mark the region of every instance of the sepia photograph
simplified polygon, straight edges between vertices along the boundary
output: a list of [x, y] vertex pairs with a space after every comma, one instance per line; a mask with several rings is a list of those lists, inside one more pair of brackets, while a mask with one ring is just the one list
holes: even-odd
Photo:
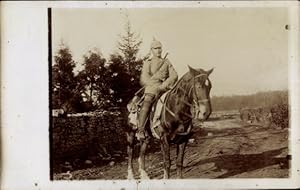
[[83, 189], [96, 190], [105, 189], [128, 190], [173, 189], [276, 189], [299, 188], [300, 169], [299, 154], [300, 131], [299, 126], [300, 98], [299, 31], [299, 3], [295, 1], [247, 1], [234, 2], [212, 1], [98, 1], [51, 1], [45, 2], [1, 2], [1, 120], [0, 189], [8, 190], [23, 189], [50, 190], [55, 189], [78, 190]]
[[49, 10], [52, 45], [51, 74], [51, 165], [53, 180], [116, 179], [148, 179], [247, 178], [288, 178], [290, 174], [289, 133], [288, 52], [288, 33], [289, 27], [288, 8], [139, 8], [80, 9], [72, 8], [54, 8]]

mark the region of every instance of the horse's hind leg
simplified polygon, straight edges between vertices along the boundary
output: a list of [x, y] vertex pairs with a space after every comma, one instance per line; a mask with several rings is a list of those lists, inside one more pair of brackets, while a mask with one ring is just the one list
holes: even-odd
[[127, 179], [134, 179], [133, 168], [133, 162], [132, 164], [133, 158], [134, 142], [134, 132], [130, 132], [128, 133], [127, 134], [127, 139], [128, 143], [127, 147], [128, 161], [128, 174]]
[[177, 178], [181, 179], [182, 177], [183, 163], [184, 153], [187, 142], [183, 142], [182, 144], [177, 144], [177, 153], [176, 164]]
[[170, 147], [166, 136], [164, 135], [161, 139], [161, 149], [163, 154], [164, 168], [164, 179], [169, 179], [170, 175], [170, 164], [171, 166], [170, 157]]
[[149, 179], [149, 177], [145, 170], [145, 156], [147, 147], [149, 143], [149, 138], [144, 139], [146, 140], [141, 141], [141, 145], [139, 159], [138, 158], [139, 166], [139, 170], [141, 179]]

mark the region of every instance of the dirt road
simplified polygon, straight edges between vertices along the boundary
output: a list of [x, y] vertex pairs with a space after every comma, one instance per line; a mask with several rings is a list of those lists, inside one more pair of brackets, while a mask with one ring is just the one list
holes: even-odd
[[[207, 122], [201, 127], [195, 127], [195, 133], [187, 147], [184, 162], [184, 178], [281, 178], [288, 177], [289, 173], [288, 154], [288, 129], [277, 129], [256, 125], [243, 124], [237, 119], [228, 119]], [[95, 166], [90, 168], [71, 172], [72, 179], [126, 179], [127, 173], [127, 164], [126, 160], [122, 162], [100, 167]], [[162, 156], [159, 150], [146, 156], [146, 165], [147, 171], [151, 179], [162, 179], [163, 175], [162, 166], [163, 168]], [[175, 154], [176, 148], [173, 144], [171, 148], [171, 157], [172, 161], [171, 172], [171, 178], [176, 178]], [[140, 178], [137, 173], [138, 169], [137, 160], [134, 165], [136, 178]], [[53, 179], [60, 179], [62, 174], [55, 174]]]

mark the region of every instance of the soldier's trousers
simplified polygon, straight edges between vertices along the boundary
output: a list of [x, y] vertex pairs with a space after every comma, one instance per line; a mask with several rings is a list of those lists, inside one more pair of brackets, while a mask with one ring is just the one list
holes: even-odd
[[150, 110], [155, 98], [155, 95], [153, 94], [148, 93], [146, 94], [145, 95], [143, 103], [139, 116], [138, 129], [139, 131], [143, 131], [145, 127], [147, 118], [149, 114]]

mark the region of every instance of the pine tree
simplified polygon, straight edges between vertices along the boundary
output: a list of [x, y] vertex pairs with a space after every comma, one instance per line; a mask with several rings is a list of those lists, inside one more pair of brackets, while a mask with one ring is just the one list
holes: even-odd
[[130, 69], [135, 69], [134, 63], [137, 61], [137, 54], [139, 50], [140, 44], [141, 46], [142, 41], [137, 34], [132, 31], [131, 25], [127, 15], [127, 20], [125, 26], [125, 34], [124, 34], [120, 36], [121, 40], [118, 43], [118, 48], [121, 52], [123, 56], [124, 62], [124, 63], [126, 66], [127, 72], [129, 72], [132, 70]]
[[107, 70], [105, 66], [106, 61], [98, 50], [93, 50], [95, 51], [90, 51], [85, 55], [84, 56], [84, 64], [83, 62], [84, 70], [80, 71], [77, 77], [80, 82], [81, 90], [81, 94], [84, 94], [86, 99], [86, 103], [90, 104], [91, 108], [91, 110], [93, 106], [95, 108], [101, 106], [101, 102], [98, 101], [100, 100], [99, 96], [103, 96], [108, 93], [107, 92], [107, 83], [106, 74]]
[[120, 35], [120, 40], [118, 43], [118, 48], [120, 51], [120, 55], [112, 55], [110, 59], [114, 66], [116, 63], [121, 64], [117, 70], [119, 70], [119, 77], [117, 78], [123, 77], [122, 79], [123, 87], [115, 89], [115, 93], [118, 94], [119, 100], [121, 105], [126, 105], [131, 98], [133, 97], [135, 92], [141, 87], [139, 81], [143, 62], [142, 59], [136, 58], [142, 41], [139, 36], [134, 32], [132, 30], [131, 24], [129, 20], [128, 15], [126, 15], [125, 31], [123, 35]]
[[55, 109], [64, 109], [65, 112], [74, 112], [76, 106], [76, 102], [81, 98], [79, 93], [78, 95], [76, 78], [73, 71], [75, 67], [75, 63], [70, 52], [69, 48], [62, 43], [60, 48], [54, 57], [54, 63], [52, 67], [52, 107]]
[[130, 77], [126, 71], [126, 66], [125, 68], [124, 60], [122, 56], [117, 54], [112, 54], [110, 57], [109, 70], [107, 79], [109, 80], [110, 104], [112, 106], [124, 106], [126, 102], [129, 99], [130, 95], [129, 93], [131, 88]]

